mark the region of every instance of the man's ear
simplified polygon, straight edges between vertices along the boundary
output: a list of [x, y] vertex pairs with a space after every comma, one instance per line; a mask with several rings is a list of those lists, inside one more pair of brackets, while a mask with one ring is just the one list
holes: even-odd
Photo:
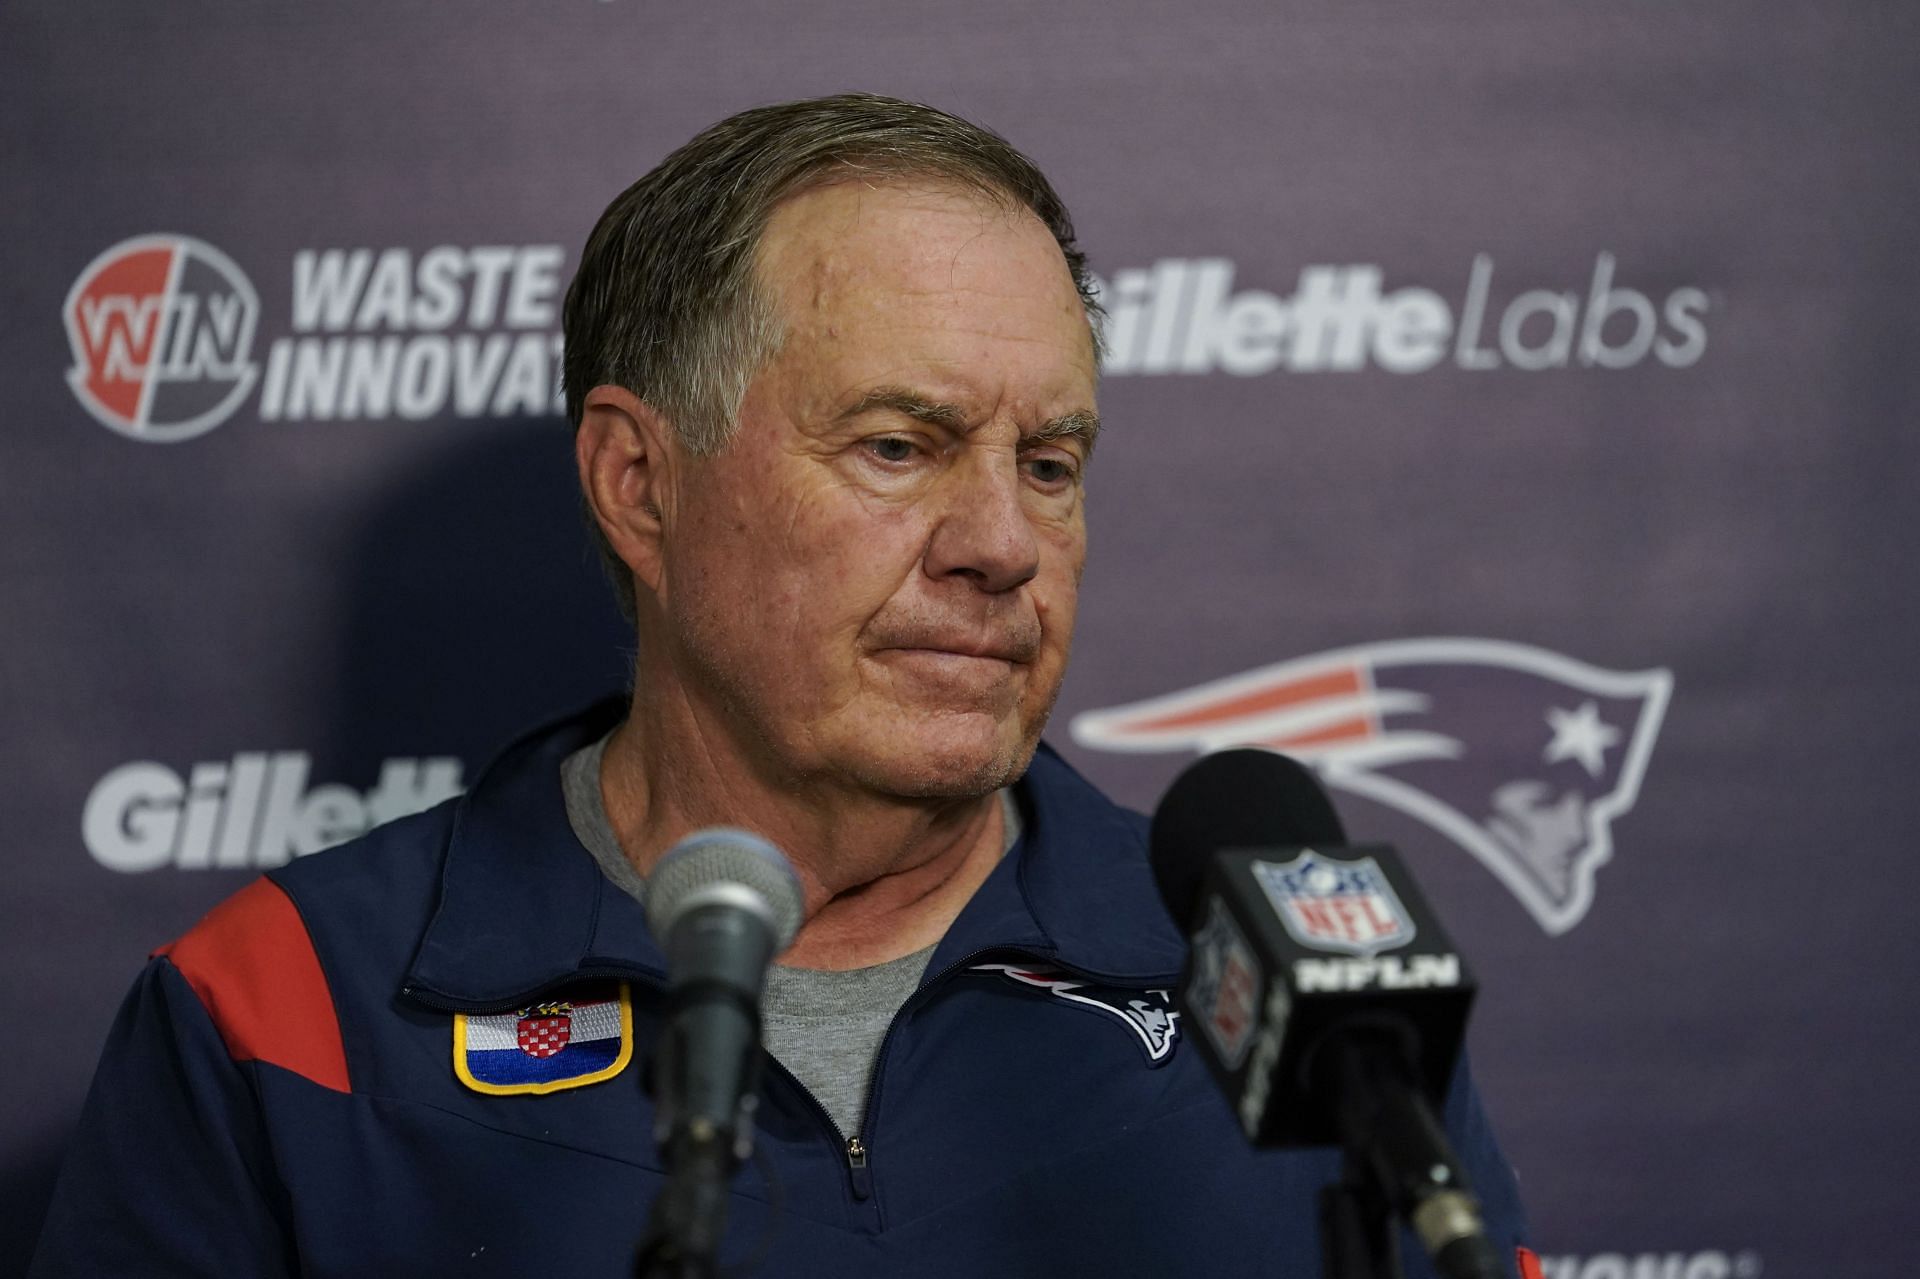
[[634, 574], [637, 587], [659, 591], [665, 504], [671, 489], [670, 477], [676, 463], [671, 426], [659, 411], [622, 387], [602, 384], [586, 393], [575, 440], [576, 462], [582, 491], [592, 515], [615, 554]]

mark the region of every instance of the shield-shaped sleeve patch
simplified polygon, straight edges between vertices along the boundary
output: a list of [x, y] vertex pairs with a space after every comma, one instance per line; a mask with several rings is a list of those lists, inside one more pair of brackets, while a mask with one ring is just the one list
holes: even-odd
[[453, 1029], [453, 1064], [456, 1075], [468, 1088], [491, 1095], [542, 1094], [585, 1086], [615, 1077], [629, 1064], [633, 1049], [633, 1019], [629, 986], [625, 982], [565, 993], [525, 1008], [498, 1014], [455, 1014]]

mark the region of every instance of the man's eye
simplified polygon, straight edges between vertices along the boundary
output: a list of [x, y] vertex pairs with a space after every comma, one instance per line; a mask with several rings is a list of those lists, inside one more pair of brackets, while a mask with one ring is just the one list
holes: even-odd
[[1071, 480], [1074, 474], [1073, 466], [1062, 459], [1049, 457], [1036, 457], [1025, 460], [1031, 476], [1043, 483], [1055, 484]]
[[889, 462], [903, 462], [911, 459], [916, 450], [912, 441], [901, 437], [877, 437], [866, 442], [867, 448], [881, 460]]

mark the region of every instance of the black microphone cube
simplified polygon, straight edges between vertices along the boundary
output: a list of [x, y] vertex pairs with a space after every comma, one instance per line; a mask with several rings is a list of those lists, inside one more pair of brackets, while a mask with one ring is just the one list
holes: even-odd
[[1377, 1021], [1392, 1034], [1413, 1027], [1409, 1058], [1421, 1088], [1437, 1108], [1443, 1103], [1475, 990], [1471, 974], [1391, 847], [1374, 845], [1229, 849], [1212, 858], [1201, 893], [1179, 999], [1191, 1039], [1198, 1041], [1250, 1140], [1261, 1147], [1338, 1144], [1333, 1106], [1321, 1103], [1311, 1076], [1313, 1049], [1333, 1027], [1358, 1027]]

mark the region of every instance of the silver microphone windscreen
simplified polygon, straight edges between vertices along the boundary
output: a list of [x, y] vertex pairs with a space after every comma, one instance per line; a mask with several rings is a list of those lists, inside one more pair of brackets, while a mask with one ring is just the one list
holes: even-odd
[[707, 904], [730, 904], [764, 917], [774, 936], [776, 954], [790, 946], [803, 918], [803, 896], [799, 881], [786, 857], [771, 843], [757, 835], [736, 828], [716, 827], [697, 831], [676, 843], [647, 876], [645, 907], [650, 930], [664, 945], [676, 922], [688, 912]]

